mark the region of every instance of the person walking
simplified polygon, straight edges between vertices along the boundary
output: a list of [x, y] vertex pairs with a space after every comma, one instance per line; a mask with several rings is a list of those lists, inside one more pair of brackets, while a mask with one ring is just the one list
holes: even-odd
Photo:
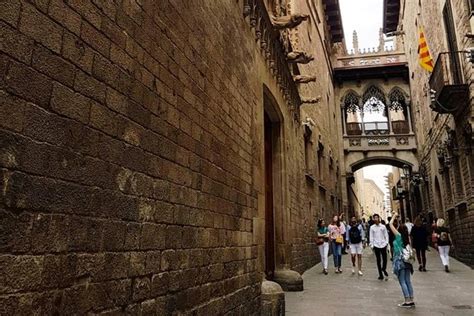
[[428, 243], [429, 233], [427, 230], [425, 225], [423, 225], [422, 218], [419, 216], [415, 218], [413, 227], [411, 230], [410, 234], [412, 242], [412, 246], [416, 251], [416, 255], [419, 265], [418, 270], [426, 272], [426, 251], [428, 248]]
[[414, 224], [410, 222], [410, 219], [408, 218], [406, 218], [405, 223], [405, 227], [406, 225], [409, 234], [410, 234]]
[[385, 280], [388, 280], [388, 274], [386, 270], [387, 264], [387, 247], [389, 239], [387, 230], [386, 226], [381, 224], [379, 215], [374, 213], [373, 217], [374, 223], [370, 228], [370, 237], [369, 244], [371, 248], [374, 252], [376, 256], [377, 263], [377, 267], [379, 275], [378, 279], [383, 280], [385, 275]]
[[399, 281], [404, 298], [404, 302], [397, 305], [400, 307], [407, 308], [415, 307], [413, 287], [411, 281], [411, 274], [413, 274], [413, 267], [411, 263], [413, 260], [413, 252], [410, 246], [408, 230], [404, 224], [399, 225], [398, 229], [393, 225], [398, 215], [395, 213], [390, 221], [389, 226], [395, 237], [394, 240], [394, 250], [393, 271]]
[[334, 261], [335, 273], [342, 273], [341, 264], [342, 266], [342, 249], [345, 231], [345, 225], [340, 222], [338, 214], [333, 217], [332, 224], [328, 225], [329, 234], [329, 238], [330, 238]]
[[329, 233], [328, 228], [325, 224], [325, 222], [323, 219], [319, 219], [317, 225], [317, 240], [316, 242], [318, 246], [321, 258], [321, 260], [323, 267], [323, 272], [326, 276], [328, 273], [328, 263], [329, 241]]
[[[388, 240], [390, 248], [390, 252], [389, 250], [390, 256], [390, 260], [393, 261], [393, 243], [395, 236], [390, 229], [389, 224], [390, 226], [391, 217], [388, 217], [388, 221], [389, 223], [385, 223], [383, 220], [381, 221], [386, 227], [388, 234]], [[398, 221], [399, 220], [395, 219], [394, 224], [395, 227], [398, 227]]]
[[436, 223], [435, 235], [438, 248], [439, 255], [444, 266], [446, 272], [450, 272], [449, 267], [449, 252], [452, 245], [452, 241], [449, 229], [445, 225], [445, 219], [439, 218]]
[[362, 224], [357, 222], [356, 217], [352, 217], [350, 221], [350, 227], [346, 233], [346, 240], [349, 245], [350, 249], [352, 265], [352, 274], [355, 274], [356, 259], [357, 257], [358, 271], [358, 275], [361, 276], [363, 275], [362, 268], [362, 253], [365, 246], [365, 233]]
[[[347, 231], [349, 226], [344, 219], [344, 213], [342, 213], [339, 215], [339, 219], [342, 225], [344, 226], [345, 230], [346, 231]], [[348, 247], [348, 246], [344, 238], [343, 237], [342, 252], [340, 252], [344, 255], [347, 254], [346, 248]]]
[[364, 243], [365, 246], [367, 239], [368, 241], [368, 235], [369, 225], [365, 218], [362, 218], [362, 223], [361, 223], [364, 230], [364, 232], [366, 239]]

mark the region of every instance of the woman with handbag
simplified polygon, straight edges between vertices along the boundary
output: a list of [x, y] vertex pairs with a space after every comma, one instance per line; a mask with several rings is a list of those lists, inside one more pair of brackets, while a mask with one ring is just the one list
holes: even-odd
[[415, 261], [413, 250], [410, 245], [408, 230], [404, 224], [401, 224], [398, 229], [394, 226], [394, 222], [398, 216], [395, 212], [390, 222], [390, 228], [395, 236], [394, 243], [393, 273], [397, 276], [405, 299], [404, 303], [398, 304], [399, 307], [408, 308], [415, 307], [413, 287], [411, 281], [411, 274], [413, 274], [413, 264]]
[[317, 225], [317, 236], [316, 243], [319, 249], [321, 260], [323, 267], [323, 272], [326, 276], [328, 273], [328, 263], [329, 241], [329, 233], [328, 228], [325, 224], [325, 222], [323, 219], [319, 219]]
[[328, 227], [329, 232], [329, 236], [331, 243], [333, 254], [335, 273], [342, 273], [341, 267], [342, 263], [342, 248], [344, 239], [343, 237], [345, 234], [345, 227], [340, 221], [338, 215], [334, 215], [332, 223]]

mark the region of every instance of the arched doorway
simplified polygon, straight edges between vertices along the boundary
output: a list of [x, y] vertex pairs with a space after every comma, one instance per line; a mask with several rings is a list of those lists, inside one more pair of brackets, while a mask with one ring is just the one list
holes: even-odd
[[264, 269], [267, 280], [273, 280], [275, 271], [287, 257], [285, 253], [285, 239], [286, 228], [284, 212], [284, 208], [285, 200], [283, 192], [284, 184], [282, 173], [284, 161], [282, 127], [283, 117], [275, 99], [268, 89], [264, 85], [264, 111], [263, 115], [264, 135], [264, 184], [265, 210], [264, 214], [265, 220], [264, 225], [265, 243], [264, 247], [265, 263]]

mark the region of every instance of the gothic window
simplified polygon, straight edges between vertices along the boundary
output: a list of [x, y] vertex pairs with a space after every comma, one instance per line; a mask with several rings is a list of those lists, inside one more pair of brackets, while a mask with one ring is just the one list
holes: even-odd
[[394, 88], [390, 94], [389, 95], [389, 109], [396, 112], [401, 111], [405, 111], [406, 105], [406, 101], [404, 93], [398, 88]]
[[364, 113], [378, 113], [385, 114], [386, 109], [385, 104], [385, 95], [380, 89], [375, 86], [370, 86], [365, 92], [362, 98], [363, 105], [363, 109]]
[[405, 94], [400, 88], [396, 87], [390, 93], [388, 97], [388, 104], [390, 119], [392, 125], [393, 133], [397, 134], [409, 133], [408, 115], [408, 109]]
[[375, 86], [370, 86], [364, 93], [362, 97], [362, 103], [363, 105], [362, 110], [364, 118], [364, 129], [367, 134], [380, 134], [387, 133], [389, 128], [388, 125], [388, 119], [386, 103], [386, 99], [384, 93], [380, 89]]
[[346, 113], [351, 113], [356, 114], [354, 113], [360, 112], [359, 99], [359, 97], [353, 92], [349, 92], [345, 97], [343, 103], [344, 101], [344, 107], [346, 111]]

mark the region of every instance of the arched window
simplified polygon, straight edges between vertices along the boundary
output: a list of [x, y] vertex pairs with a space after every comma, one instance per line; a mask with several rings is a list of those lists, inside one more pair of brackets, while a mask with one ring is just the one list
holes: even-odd
[[362, 122], [361, 113], [360, 102], [360, 98], [355, 92], [351, 91], [347, 93], [343, 100], [344, 112], [345, 117], [346, 121], [347, 133], [349, 135], [360, 135], [362, 132], [362, 125], [361, 127]]
[[388, 97], [389, 101], [390, 120], [392, 125], [392, 129], [395, 134], [409, 133], [408, 114], [408, 109], [405, 94], [400, 88], [396, 87], [390, 92]]
[[384, 94], [378, 87], [374, 86], [369, 86], [364, 93], [362, 97], [363, 110], [363, 114], [364, 128], [367, 134], [384, 134], [388, 133], [388, 120], [386, 103], [386, 99]]

